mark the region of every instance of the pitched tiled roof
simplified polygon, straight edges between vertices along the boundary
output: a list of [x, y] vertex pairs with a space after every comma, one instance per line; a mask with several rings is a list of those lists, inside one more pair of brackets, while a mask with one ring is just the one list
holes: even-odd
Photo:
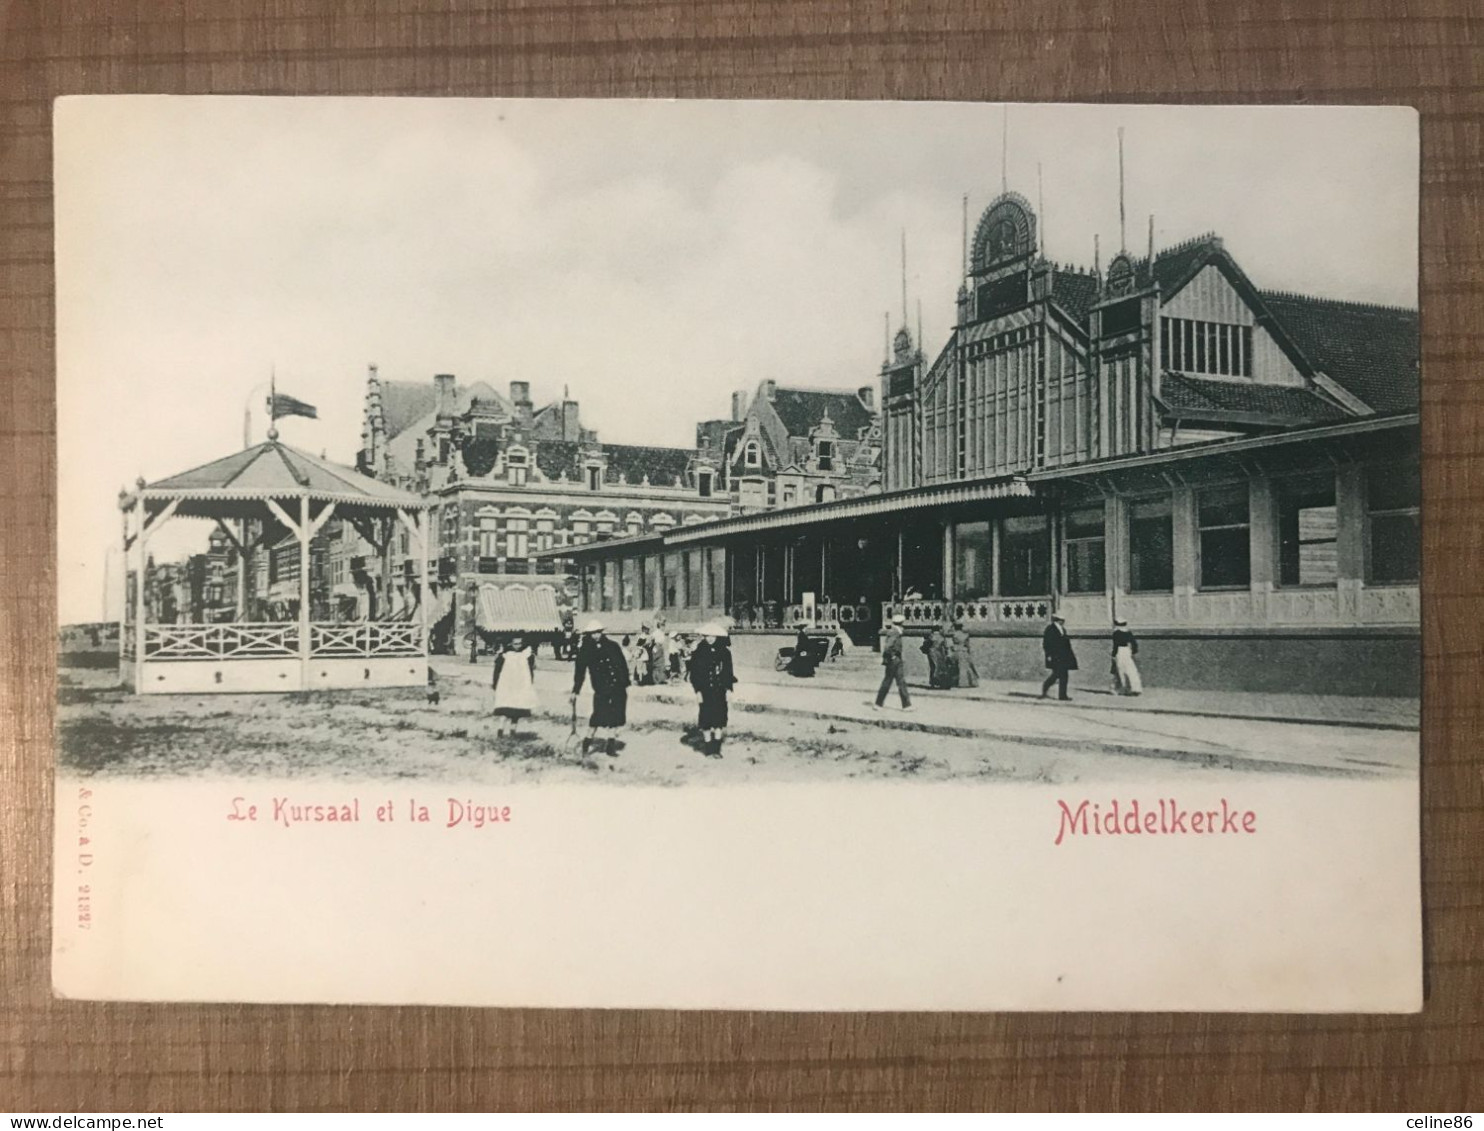
[[1091, 307], [1097, 301], [1099, 282], [1095, 275], [1058, 269], [1053, 272], [1052, 287], [1052, 297], [1063, 310], [1084, 327]]
[[1136, 275], [1141, 286], [1153, 281], [1159, 284], [1161, 294], [1167, 297], [1182, 286], [1201, 269], [1210, 258], [1224, 250], [1222, 240], [1213, 233], [1207, 233], [1156, 252], [1152, 272], [1147, 257], [1136, 263]]
[[841, 391], [788, 388], [779, 386], [775, 391], [772, 404], [789, 435], [807, 437], [809, 433], [820, 421], [827, 411], [836, 430], [842, 437], [855, 438], [860, 429], [871, 426], [873, 415], [862, 403], [854, 391]]
[[[436, 403], [436, 385], [433, 381], [419, 382], [380, 380], [379, 385], [387, 439], [393, 438], [434, 411]], [[487, 404], [493, 402], [509, 412], [511, 407], [507, 399], [485, 381], [477, 381], [470, 385], [455, 385], [456, 415], [467, 411], [472, 400], [476, 398]]]
[[1310, 363], [1379, 413], [1415, 411], [1420, 403], [1418, 317], [1415, 310], [1330, 300], [1277, 292], [1261, 292], [1264, 302]]
[[1207, 379], [1168, 371], [1161, 378], [1159, 398], [1172, 416], [1195, 420], [1230, 421], [1235, 423], [1306, 424], [1328, 423], [1351, 418], [1349, 413], [1305, 387]]
[[632, 445], [602, 444], [607, 461], [606, 482], [618, 482], [621, 473], [629, 484], [639, 484], [646, 475], [650, 484], [656, 486], [684, 486], [685, 472], [694, 453], [688, 449]]

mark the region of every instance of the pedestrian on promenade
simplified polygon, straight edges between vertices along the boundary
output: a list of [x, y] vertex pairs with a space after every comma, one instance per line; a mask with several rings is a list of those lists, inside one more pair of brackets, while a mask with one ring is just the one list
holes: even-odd
[[702, 752], [708, 756], [720, 758], [728, 720], [728, 695], [736, 683], [727, 628], [719, 623], [709, 623], [701, 629], [702, 636], [691, 656], [689, 679], [698, 699], [698, 725], [703, 743]]
[[927, 658], [929, 666], [929, 687], [936, 689], [947, 689], [956, 686], [957, 679], [948, 641], [941, 627], [934, 626], [919, 648]]
[[650, 671], [651, 682], [657, 685], [667, 684], [669, 680], [670, 666], [670, 657], [672, 642], [663, 619], [659, 619], [652, 634], [651, 663]]
[[807, 633], [807, 622], [800, 621], [796, 626], [796, 637], [793, 649], [786, 669], [788, 673], [796, 677], [806, 678], [814, 676], [818, 661]]
[[635, 636], [631, 643], [628, 637], [625, 638], [625, 651], [629, 662], [631, 684], [639, 685], [644, 682], [647, 660], [647, 639], [648, 625], [641, 627], [640, 633]]
[[518, 722], [534, 714], [538, 704], [533, 682], [535, 659], [533, 650], [527, 648], [521, 634], [514, 634], [497, 655], [494, 663], [492, 685], [495, 696], [496, 734], [503, 737], [508, 726], [513, 736], [516, 732]]
[[1078, 670], [1078, 663], [1065, 626], [1065, 618], [1060, 614], [1053, 614], [1051, 620], [1043, 634], [1043, 647], [1046, 667], [1051, 673], [1042, 684], [1041, 698], [1047, 698], [1052, 684], [1058, 685], [1058, 699], [1069, 700], [1068, 685], [1070, 671]]
[[574, 667], [574, 682], [570, 698], [574, 706], [587, 677], [591, 677], [593, 700], [589, 735], [582, 741], [582, 752], [585, 756], [593, 746], [602, 747], [610, 758], [618, 755], [617, 733], [626, 723], [627, 690], [630, 682], [628, 662], [619, 644], [606, 636], [602, 624], [594, 619], [584, 624]]
[[979, 686], [979, 676], [972, 655], [970, 644], [970, 637], [963, 619], [953, 621], [951, 632], [951, 643], [953, 655], [957, 665], [957, 686], [961, 688], [973, 688]]
[[904, 677], [903, 660], [903, 634], [906, 618], [900, 612], [892, 617], [882, 640], [882, 654], [883, 678], [873, 706], [877, 711], [882, 709], [889, 690], [894, 683], [900, 696], [902, 710], [911, 711], [912, 705]]
[[1142, 694], [1142, 679], [1134, 657], [1138, 654], [1138, 641], [1123, 618], [1114, 621], [1114, 630], [1112, 638], [1112, 661], [1115, 690], [1120, 695], [1136, 696]]

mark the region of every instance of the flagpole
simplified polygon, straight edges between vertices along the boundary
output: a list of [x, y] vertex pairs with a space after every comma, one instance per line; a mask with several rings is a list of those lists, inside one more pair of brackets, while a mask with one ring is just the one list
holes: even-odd
[[251, 446], [251, 406], [255, 398], [261, 391], [265, 383], [259, 383], [253, 387], [249, 393], [244, 405], [244, 415], [243, 430], [244, 450]]
[[270, 441], [276, 442], [279, 435], [276, 425], [276, 363], [270, 370], [269, 427], [267, 437]]

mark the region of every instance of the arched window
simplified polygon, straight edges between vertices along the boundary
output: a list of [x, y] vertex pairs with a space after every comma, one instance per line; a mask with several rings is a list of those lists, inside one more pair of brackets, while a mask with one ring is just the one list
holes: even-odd
[[744, 447], [744, 462], [747, 467], [760, 467], [761, 459], [760, 443], [756, 440], [748, 440]]

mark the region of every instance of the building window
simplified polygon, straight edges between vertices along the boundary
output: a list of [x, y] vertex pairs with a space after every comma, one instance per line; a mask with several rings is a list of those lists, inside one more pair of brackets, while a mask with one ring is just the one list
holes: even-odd
[[526, 484], [528, 471], [527, 453], [523, 452], [511, 451], [507, 456], [506, 467], [507, 479], [512, 486], [522, 486]]
[[617, 583], [616, 572], [616, 562], [601, 562], [598, 567], [601, 584], [601, 604], [600, 611], [606, 612], [613, 611]]
[[591, 530], [591, 523], [589, 519], [580, 519], [574, 518], [571, 523], [571, 543], [576, 544], [583, 544], [590, 540]]
[[675, 520], [673, 516], [665, 512], [661, 512], [653, 515], [650, 520], [651, 527], [658, 530], [666, 530], [672, 528], [675, 524]]
[[759, 467], [761, 462], [760, 455], [760, 445], [758, 441], [754, 440], [748, 440], [744, 447], [744, 462], [747, 467]]
[[597, 466], [590, 466], [586, 468], [586, 477], [587, 489], [591, 491], [597, 491], [601, 488], [602, 474], [602, 469]]
[[1043, 514], [1005, 518], [1001, 527], [1000, 566], [1001, 596], [1035, 596], [1047, 594], [1050, 590], [1049, 567], [1049, 537], [1047, 519]]
[[625, 518], [625, 533], [629, 536], [637, 536], [643, 533], [643, 517], [637, 512], [629, 512]]
[[480, 518], [479, 527], [479, 556], [483, 559], [496, 559], [500, 553], [498, 523], [493, 517]]
[[524, 518], [509, 518], [506, 523], [506, 534], [505, 545], [507, 558], [518, 559], [525, 559], [529, 554], [529, 520]]
[[1236, 486], [1202, 490], [1197, 495], [1200, 550], [1200, 584], [1202, 588], [1225, 588], [1246, 587], [1250, 585], [1250, 492], [1246, 483]]
[[744, 507], [762, 508], [766, 505], [767, 497], [764, 481], [760, 479], [748, 479], [741, 481], [740, 488], [739, 503]]
[[790, 483], [782, 485], [781, 492], [781, 504], [786, 507], [796, 504], [796, 497], [797, 493], [795, 484]]
[[661, 557], [661, 608], [673, 608], [677, 607], [679, 572], [678, 554], [666, 554]]
[[992, 592], [992, 539], [989, 522], [957, 523], [954, 529], [954, 574], [956, 597], [969, 600], [990, 596]]
[[724, 581], [725, 575], [725, 551], [719, 548], [702, 551], [705, 556], [706, 568], [708, 572], [706, 597], [709, 605], [713, 607], [725, 607]]
[[1130, 586], [1133, 591], [1173, 591], [1173, 536], [1171, 499], [1167, 497], [1131, 503], [1128, 509], [1128, 521], [1130, 568]]
[[1421, 535], [1420, 526], [1420, 468], [1414, 465], [1409, 467], [1388, 466], [1367, 468], [1367, 506], [1368, 510], [1369, 580], [1374, 583], [1416, 583], [1420, 578]]
[[1338, 576], [1337, 535], [1338, 531], [1335, 482], [1333, 476], [1321, 478], [1279, 481], [1277, 486], [1279, 556], [1279, 584], [1286, 586], [1330, 586], [1336, 584]]
[[596, 533], [598, 540], [605, 540], [612, 537], [617, 524], [617, 516], [605, 511], [596, 517]]
[[683, 565], [684, 605], [690, 609], [701, 605], [701, 570], [700, 552], [687, 551], [682, 554]]
[[835, 497], [835, 487], [831, 484], [822, 484], [817, 487], [815, 493], [815, 499], [816, 503], [825, 503], [834, 501]]
[[1177, 371], [1248, 377], [1252, 376], [1252, 328], [1248, 326], [1180, 318], [1164, 317], [1161, 321], [1161, 349], [1164, 368]]
[[1065, 565], [1067, 591], [1071, 593], [1096, 593], [1105, 591], [1106, 577], [1104, 509], [1099, 506], [1067, 512], [1064, 522]]
[[549, 518], [537, 519], [536, 528], [538, 550], [548, 550], [552, 548], [554, 543], [554, 520]]
[[698, 495], [703, 498], [708, 498], [712, 496], [713, 490], [713, 473], [709, 470], [703, 470], [698, 472], [697, 479]]
[[833, 444], [830, 440], [816, 440], [816, 461], [818, 469], [822, 471], [833, 471]]

